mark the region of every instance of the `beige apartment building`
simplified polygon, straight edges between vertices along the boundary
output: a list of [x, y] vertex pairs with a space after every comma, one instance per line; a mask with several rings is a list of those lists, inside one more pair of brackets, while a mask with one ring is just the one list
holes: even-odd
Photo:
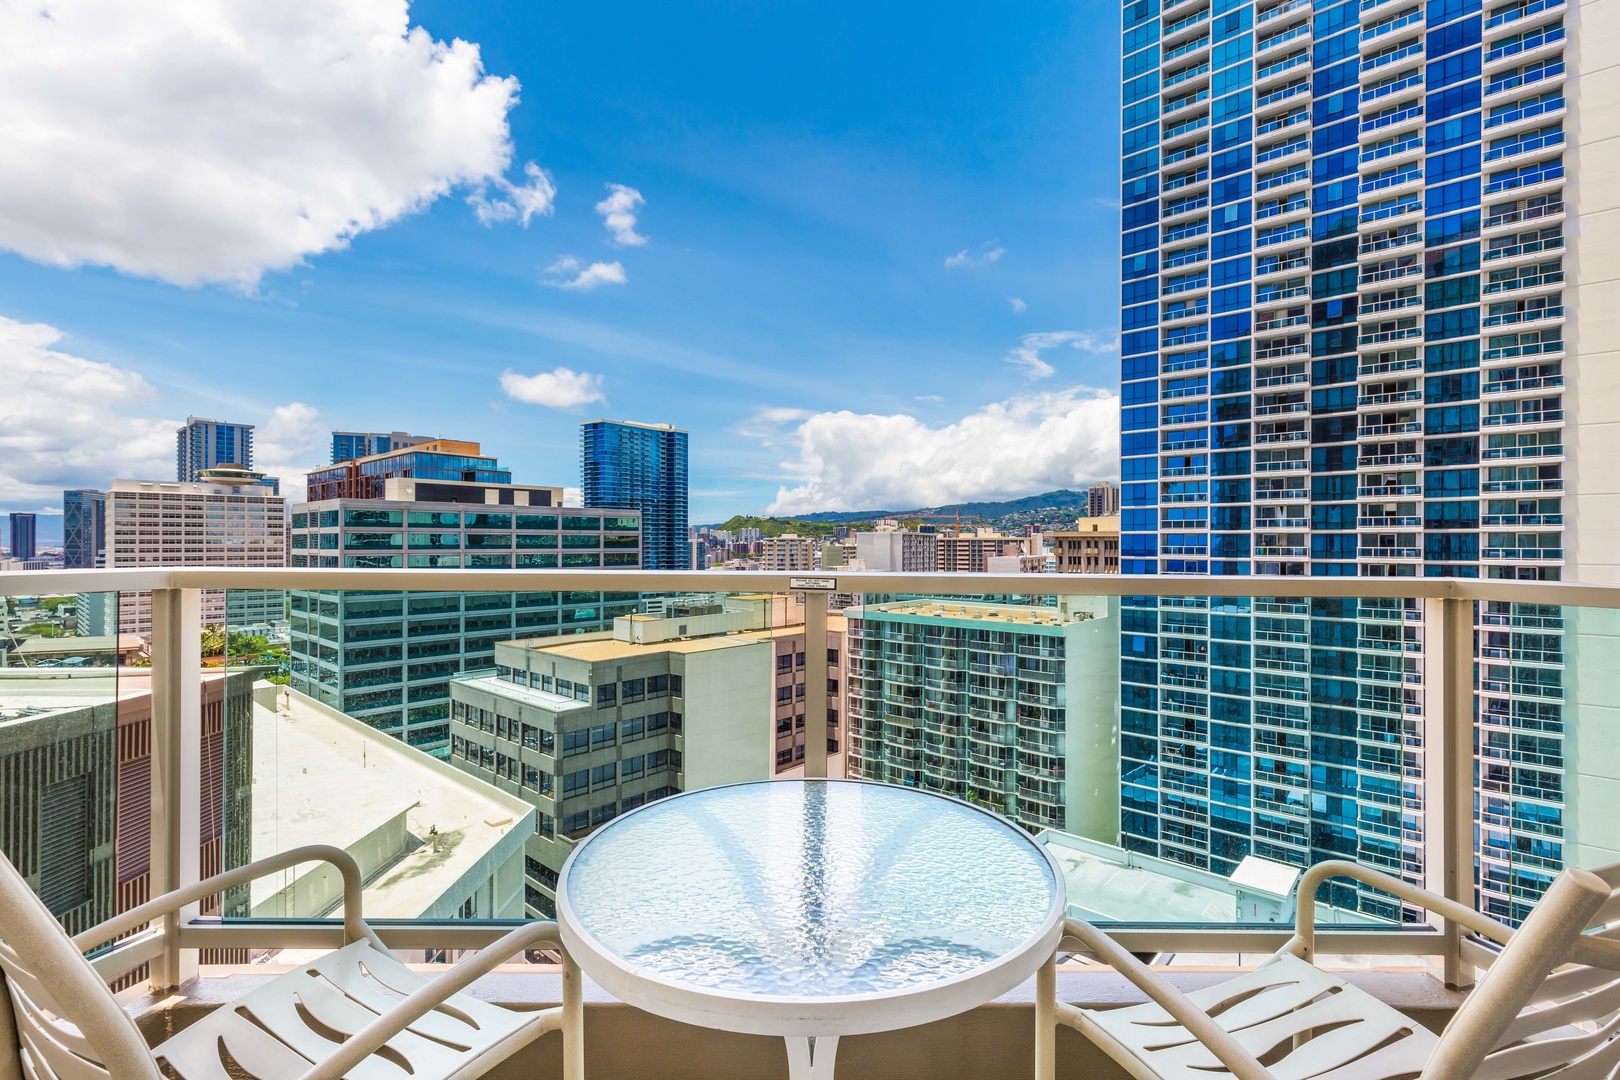
[[[287, 567], [288, 520], [286, 499], [262, 484], [263, 475], [232, 464], [202, 471], [197, 482], [115, 480], [108, 493], [106, 515], [106, 567], [117, 568], [152, 566]], [[243, 590], [208, 590], [203, 595], [203, 623], [242, 626], [284, 620], [285, 599], [281, 591]], [[119, 595], [119, 633], [152, 634], [150, 593], [132, 591]]]
[[965, 530], [956, 535], [939, 534], [937, 569], [943, 572], [988, 572], [990, 559], [995, 557], [1033, 555], [1041, 554], [1038, 537], [1012, 536], [987, 530]]
[[[774, 709], [775, 771], [779, 773], [802, 765], [807, 743], [806, 697], [808, 680], [818, 668], [807, 655], [805, 631], [800, 612], [798, 625], [777, 625], [771, 631], [774, 647]], [[847, 720], [847, 682], [843, 675], [845, 615], [829, 614], [824, 676], [827, 680], [828, 696], [826, 735], [829, 756], [841, 754], [845, 748], [844, 725]]]
[[1074, 531], [1055, 532], [1047, 534], [1056, 563], [1057, 573], [1101, 573], [1116, 574], [1120, 572], [1120, 519], [1116, 517], [1080, 518]]
[[788, 572], [807, 571], [817, 569], [818, 542], [814, 539], [790, 533], [780, 536], [763, 538], [759, 569], [767, 571]]

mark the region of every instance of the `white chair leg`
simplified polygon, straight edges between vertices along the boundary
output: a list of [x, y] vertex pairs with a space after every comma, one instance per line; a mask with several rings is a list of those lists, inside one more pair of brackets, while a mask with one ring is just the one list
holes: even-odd
[[584, 1033], [583, 978], [582, 971], [572, 958], [563, 954], [563, 1016], [561, 1030], [563, 1046], [563, 1066], [564, 1080], [584, 1080]]
[[789, 1065], [789, 1080], [834, 1080], [838, 1036], [785, 1037]]
[[1056, 997], [1056, 954], [1041, 965], [1036, 975], [1034, 1074], [1035, 1080], [1053, 1080], [1055, 1071]]

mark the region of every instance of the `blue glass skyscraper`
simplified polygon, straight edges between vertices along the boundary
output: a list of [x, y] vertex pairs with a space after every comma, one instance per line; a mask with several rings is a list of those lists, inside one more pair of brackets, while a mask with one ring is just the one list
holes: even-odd
[[660, 570], [689, 569], [691, 565], [688, 532], [688, 433], [670, 425], [598, 420], [581, 425], [582, 494], [585, 507], [633, 509], [640, 512], [642, 527], [642, 568]]
[[93, 489], [65, 490], [63, 498], [64, 520], [63, 568], [95, 568], [104, 563], [106, 494]]
[[[1563, 568], [1563, 0], [1513, 0], [1482, 10], [1481, 0], [1135, 0], [1122, 9], [1122, 572], [1255, 577], [1255, 600], [1128, 600], [1122, 616], [1122, 833], [1126, 846], [1224, 872], [1250, 853], [1297, 865], [1344, 856], [1416, 879], [1423, 873], [1422, 640], [1413, 604], [1289, 597], [1283, 578], [1304, 576], [1479, 577], [1556, 581]], [[1479, 610], [1479, 888], [1485, 910], [1516, 918], [1563, 863], [1562, 626], [1559, 610], [1493, 603]]]
[[224, 463], [232, 463], [251, 469], [254, 425], [225, 422], [189, 416], [184, 426], [177, 430], [177, 480], [181, 482], [197, 482], [202, 471]]

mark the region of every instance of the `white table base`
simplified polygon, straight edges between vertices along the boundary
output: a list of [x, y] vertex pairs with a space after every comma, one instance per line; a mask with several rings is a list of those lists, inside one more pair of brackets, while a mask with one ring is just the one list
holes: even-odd
[[789, 1067], [789, 1080], [833, 1080], [838, 1036], [801, 1037], [785, 1037]]

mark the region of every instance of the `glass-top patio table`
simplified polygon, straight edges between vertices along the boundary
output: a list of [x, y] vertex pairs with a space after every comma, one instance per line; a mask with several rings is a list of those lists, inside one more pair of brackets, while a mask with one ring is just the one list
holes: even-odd
[[701, 790], [660, 800], [616, 819], [583, 841], [564, 865], [557, 888], [562, 942], [589, 978], [622, 1001], [666, 1018], [716, 1029], [786, 1038], [791, 1080], [832, 1080], [838, 1036], [898, 1029], [942, 1019], [984, 1004], [1029, 978], [1057, 949], [1065, 906], [1063, 877], [1043, 846], [1004, 819], [960, 801], [896, 786], [842, 780], [772, 780]]

